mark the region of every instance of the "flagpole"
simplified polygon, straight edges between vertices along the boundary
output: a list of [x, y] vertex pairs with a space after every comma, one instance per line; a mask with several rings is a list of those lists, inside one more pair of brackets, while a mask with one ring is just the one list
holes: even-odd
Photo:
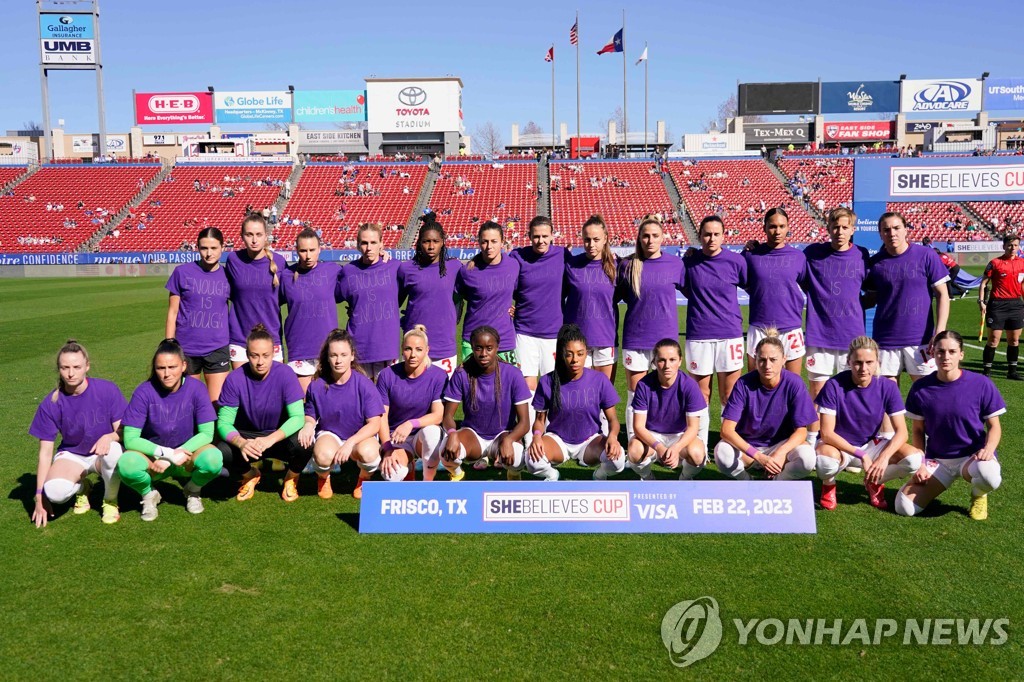
[[649, 58], [647, 58], [647, 44], [645, 40], [644, 62], [645, 72], [645, 115], [644, 120], [645, 124], [644, 131], [644, 155], [647, 156], [648, 142], [648, 66]]
[[628, 129], [627, 106], [627, 57], [625, 37], [625, 11], [623, 8], [622, 37], [623, 69], [623, 143], [624, 155], [628, 155]]
[[555, 152], [555, 141], [556, 137], [555, 122], [556, 117], [555, 112], [555, 60], [553, 51], [554, 45], [552, 45], [551, 75], [552, 93], [552, 147], [551, 156], [553, 156]]
[[580, 80], [580, 52], [579, 27], [578, 22], [579, 12], [577, 9], [576, 16], [576, 32], [577, 36], [576, 45], [576, 53], [577, 97], [576, 117], [577, 119], [577, 154], [579, 151], [581, 132], [581, 127], [580, 122], [581, 118], [580, 113], [581, 104], [580, 95], [581, 91]]

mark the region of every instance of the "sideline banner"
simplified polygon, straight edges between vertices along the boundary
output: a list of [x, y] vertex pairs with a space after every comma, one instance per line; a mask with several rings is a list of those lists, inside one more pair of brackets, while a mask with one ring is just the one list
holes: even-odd
[[634, 481], [561, 481], [552, 483], [536, 481], [412, 482], [365, 482], [360, 510], [359, 533], [391, 534], [450, 533], [755, 533], [762, 534], [817, 533], [811, 481], [670, 481], [650, 482]]

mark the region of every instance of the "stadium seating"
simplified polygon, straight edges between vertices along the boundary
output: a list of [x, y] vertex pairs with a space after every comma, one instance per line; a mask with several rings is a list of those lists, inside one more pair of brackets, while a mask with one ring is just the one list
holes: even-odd
[[668, 162], [668, 167], [688, 211], [696, 224], [706, 215], [719, 214], [724, 220], [727, 244], [742, 244], [751, 239], [764, 240], [762, 199], [765, 209], [784, 206], [790, 219], [790, 241], [797, 242], [823, 241], [826, 237], [825, 230], [808, 214], [803, 205], [790, 194], [764, 159], [705, 159], [694, 161], [691, 166], [681, 161]]
[[809, 198], [809, 204], [813, 207], [820, 197], [825, 203], [824, 214], [843, 203], [851, 205], [853, 196], [853, 160], [846, 157], [794, 159], [785, 158], [778, 161], [777, 165], [787, 177], [793, 179], [800, 173], [807, 180], [802, 184]]
[[[638, 220], [649, 214], [660, 213], [666, 217], [666, 244], [688, 243], [681, 224], [674, 222], [672, 202], [658, 173], [652, 171], [653, 165], [649, 160], [606, 162], [551, 161], [549, 168], [551, 183], [551, 212], [556, 231], [562, 234], [556, 243], [567, 245], [580, 245], [580, 228], [590, 215], [597, 213], [603, 215], [613, 245], [635, 243]], [[576, 189], [569, 189], [574, 178]]]
[[[140, 190], [140, 184], [146, 184], [161, 170], [159, 165], [95, 165], [78, 164], [73, 166], [47, 165], [15, 188], [13, 196], [0, 197], [0, 246], [4, 250], [20, 252], [65, 252], [75, 250], [101, 227], [101, 221], [106, 222], [121, 210]], [[63, 204], [63, 211], [52, 210], [58, 204]], [[74, 220], [76, 225], [65, 227], [65, 222]]]
[[[292, 169], [291, 165], [183, 165], [176, 167], [121, 224], [118, 236], [106, 235], [100, 243], [100, 249], [107, 251], [176, 250], [184, 243], [195, 243], [198, 231], [206, 227], [217, 227], [239, 247], [238, 232], [248, 204], [256, 211], [273, 206], [281, 188], [272, 181], [283, 183]], [[203, 191], [195, 190], [197, 181]]]
[[1019, 235], [1024, 227], [1024, 202], [1018, 201], [989, 201], [987, 202], [967, 202], [967, 206], [979, 216], [1001, 236], [1008, 230]]
[[4, 187], [8, 184], [27, 172], [27, 167], [23, 166], [0, 166], [0, 188]]
[[506, 227], [506, 239], [516, 247], [527, 243], [527, 226], [536, 213], [537, 164], [533, 162], [505, 163], [446, 163], [442, 167], [427, 206], [436, 213], [448, 236], [447, 244], [454, 247], [470, 247], [476, 245], [476, 236], [480, 223], [493, 219]]
[[[956, 202], [889, 202], [887, 206], [887, 211], [900, 212], [907, 221], [909, 241], [920, 242], [927, 237], [933, 241], [962, 240], [974, 240], [989, 239], [990, 235], [982, 229], [968, 230], [968, 225], [975, 221]], [[947, 221], [955, 222], [958, 217], [961, 221], [963, 227], [944, 227]]]
[[[322, 229], [322, 239], [336, 248], [354, 248], [358, 226], [363, 223], [379, 223], [385, 226], [401, 226], [398, 230], [385, 230], [384, 245], [389, 248], [396, 246], [401, 239], [404, 228], [415, 205], [428, 171], [426, 163], [350, 164], [319, 164], [309, 163], [306, 167], [282, 215], [309, 223], [313, 229]], [[351, 179], [348, 185], [354, 192], [359, 184], [371, 183], [374, 194], [370, 196], [335, 196], [336, 191], [344, 191], [343, 179]], [[277, 231], [279, 248], [291, 244], [300, 227], [294, 226], [281, 226]], [[343, 220], [338, 212], [343, 204], [346, 209]]]

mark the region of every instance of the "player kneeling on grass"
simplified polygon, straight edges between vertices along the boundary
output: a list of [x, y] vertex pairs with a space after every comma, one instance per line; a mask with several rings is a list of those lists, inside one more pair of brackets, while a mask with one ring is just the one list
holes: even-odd
[[382, 475], [388, 481], [415, 480], [415, 469], [412, 465], [412, 459], [418, 457], [423, 461], [423, 476], [425, 481], [433, 480], [439, 460], [438, 448], [442, 435], [440, 425], [443, 415], [443, 393], [447, 378], [445, 370], [431, 363], [426, 328], [422, 325], [415, 325], [404, 334], [402, 346], [403, 362], [394, 364], [382, 371], [377, 380], [377, 386], [384, 408], [379, 437], [382, 444], [383, 459], [380, 467]]
[[303, 425], [303, 394], [295, 373], [285, 365], [274, 361], [274, 340], [263, 324], [257, 324], [249, 334], [246, 343], [247, 362], [230, 373], [221, 392], [216, 434], [222, 439], [217, 445], [228, 468], [236, 471], [246, 468], [236, 500], [243, 501], [251, 499], [261, 478], [260, 462], [265, 459], [275, 459], [285, 462], [288, 468], [280, 497], [288, 503], [298, 499], [297, 480], [309, 458], [309, 451], [300, 445], [296, 435]]
[[[31, 519], [39, 527], [45, 526], [53, 514], [50, 502], [61, 504], [77, 495], [73, 510], [76, 515], [90, 511], [88, 496], [91, 486], [87, 477], [89, 473], [98, 472], [104, 482], [103, 523], [115, 523], [119, 518], [117, 496], [120, 484], [116, 465], [122, 453], [118, 431], [127, 402], [114, 382], [88, 377], [89, 357], [86, 349], [70, 338], [57, 354], [58, 387], [42, 399], [28, 432], [40, 440], [34, 508]], [[62, 440], [56, 454], [54, 443], [59, 434]]]
[[[471, 331], [470, 342], [472, 353], [454, 373], [444, 392], [444, 415], [442, 425], [447, 433], [440, 445], [441, 463], [449, 473], [452, 481], [461, 481], [465, 475], [461, 465], [466, 461], [474, 462], [484, 457], [490, 458], [498, 468], [505, 468], [510, 480], [520, 479], [523, 462], [523, 446], [521, 442], [529, 427], [528, 414], [530, 392], [520, 369], [499, 359], [500, 335], [491, 326], [481, 326]], [[455, 428], [454, 414], [461, 403], [464, 419], [459, 430]]]
[[924, 464], [896, 496], [896, 512], [902, 515], [914, 516], [961, 477], [972, 486], [969, 514], [974, 521], [988, 518], [987, 493], [998, 488], [1001, 482], [1001, 469], [996, 453], [1001, 437], [1000, 415], [1006, 411], [1005, 402], [992, 381], [986, 377], [960, 368], [963, 357], [963, 341], [958, 333], [947, 330], [936, 335], [934, 346], [937, 372], [919, 380], [912, 385], [907, 398], [907, 414], [912, 421], [912, 441], [915, 447], [924, 450], [927, 458]]
[[[555, 369], [540, 378], [532, 404], [538, 415], [533, 425], [533, 438], [526, 460], [526, 468], [534, 475], [549, 481], [559, 480], [557, 466], [567, 460], [574, 460], [587, 467], [597, 464], [593, 479], [606, 480], [609, 475], [622, 473], [626, 459], [618, 440], [620, 427], [614, 407], [620, 402], [615, 388], [603, 373], [586, 367], [588, 347], [584, 336], [576, 324], [561, 326], [556, 340]], [[601, 417], [603, 413], [608, 423], [608, 436], [601, 434]]]
[[637, 385], [633, 401], [633, 429], [636, 436], [627, 444], [629, 465], [643, 480], [656, 480], [650, 468], [655, 461], [671, 469], [681, 466], [680, 480], [692, 480], [707, 463], [706, 445], [697, 436], [701, 419], [709, 409], [697, 381], [681, 370], [682, 355], [679, 343], [673, 339], [665, 338], [654, 346], [654, 371], [646, 375]]
[[[907, 429], [903, 416], [905, 410], [898, 384], [878, 377], [879, 356], [877, 343], [864, 335], [852, 340], [847, 353], [850, 368], [827, 380], [816, 398], [822, 436], [817, 446], [817, 473], [823, 483], [820, 503], [823, 508], [833, 510], [837, 507], [835, 475], [854, 464], [862, 466], [871, 505], [882, 510], [888, 508], [884, 493], [886, 481], [909, 476], [917, 471], [923, 459], [922, 453], [907, 442]], [[896, 432], [889, 437], [878, 435], [887, 414]]]
[[330, 478], [331, 467], [352, 460], [360, 467], [360, 474], [352, 495], [358, 500], [362, 495], [362, 484], [379, 468], [381, 461], [377, 437], [384, 408], [377, 390], [358, 362], [354, 342], [346, 330], [336, 329], [329, 334], [321, 349], [316, 374], [306, 393], [305, 423], [299, 434], [299, 442], [304, 448], [313, 447], [314, 467], [318, 477], [318, 495], [325, 500], [333, 496]]
[[796, 480], [812, 472], [815, 462], [814, 449], [806, 443], [807, 427], [818, 419], [814, 406], [799, 375], [784, 369], [785, 358], [783, 345], [776, 330], [769, 327], [755, 349], [756, 371], [745, 374], [738, 380], [722, 412], [721, 438], [714, 451], [715, 462], [720, 471], [738, 480], [749, 480], [748, 467], [761, 468], [775, 480]]
[[219, 475], [224, 461], [221, 452], [212, 445], [216, 416], [204, 384], [199, 380], [185, 374], [187, 366], [186, 356], [180, 344], [174, 339], [166, 339], [158, 345], [152, 361], [150, 378], [136, 388], [123, 418], [125, 451], [118, 464], [118, 471], [125, 484], [142, 496], [142, 521], [154, 521], [158, 515], [157, 506], [161, 500], [161, 494], [152, 487], [154, 482], [170, 477], [189, 479], [185, 486], [187, 511], [195, 515], [204, 511], [200, 489]]

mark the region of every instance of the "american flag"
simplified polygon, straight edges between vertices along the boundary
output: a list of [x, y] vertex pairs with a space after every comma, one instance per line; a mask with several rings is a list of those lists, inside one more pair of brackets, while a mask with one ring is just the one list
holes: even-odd
[[569, 33], [571, 45], [578, 45], [578, 20], [571, 28]]

